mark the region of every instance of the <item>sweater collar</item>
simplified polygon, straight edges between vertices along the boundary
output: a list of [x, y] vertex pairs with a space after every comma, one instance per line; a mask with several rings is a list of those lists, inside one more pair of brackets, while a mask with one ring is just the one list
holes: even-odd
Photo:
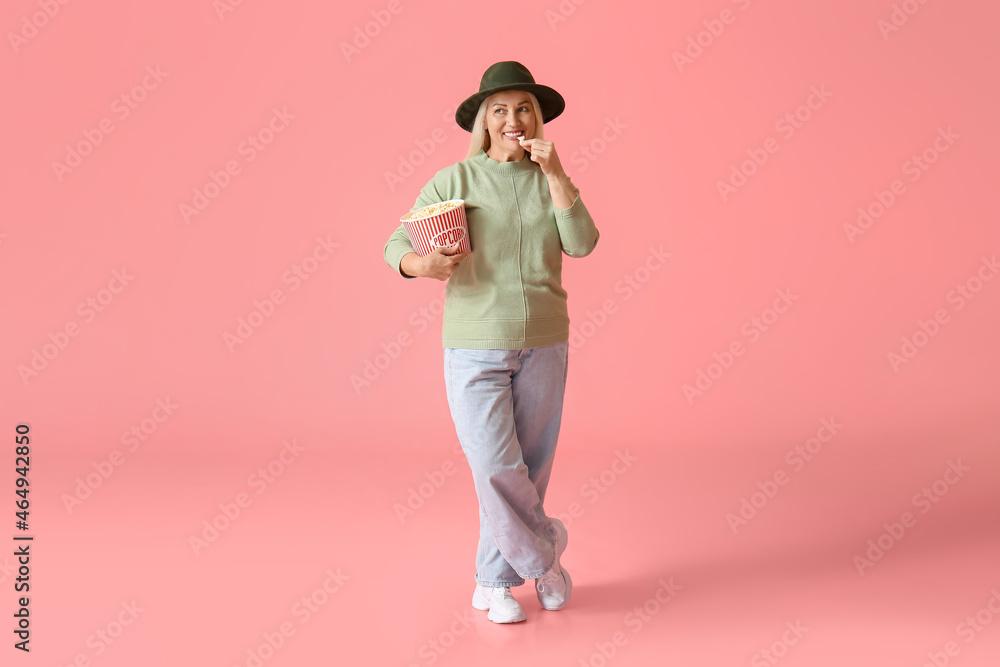
[[510, 174], [524, 172], [529, 172], [541, 166], [532, 161], [527, 153], [524, 158], [518, 161], [503, 162], [499, 162], [489, 157], [486, 151], [482, 150], [475, 158], [477, 162], [491, 171], [498, 173], [506, 173]]

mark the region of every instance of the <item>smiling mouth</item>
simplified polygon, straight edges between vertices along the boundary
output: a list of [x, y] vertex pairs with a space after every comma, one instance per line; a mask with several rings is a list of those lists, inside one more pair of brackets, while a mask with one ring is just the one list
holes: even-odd
[[506, 132], [502, 134], [505, 138], [516, 141], [520, 140], [524, 135], [524, 131], [517, 131], [519, 132], [509, 133]]

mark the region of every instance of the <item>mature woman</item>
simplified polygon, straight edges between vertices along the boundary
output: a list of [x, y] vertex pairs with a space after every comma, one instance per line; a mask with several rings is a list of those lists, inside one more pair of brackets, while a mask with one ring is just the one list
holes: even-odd
[[561, 610], [570, 598], [572, 582], [560, 560], [569, 539], [562, 521], [546, 516], [543, 505], [559, 433], [567, 371], [569, 327], [566, 292], [561, 283], [562, 254], [580, 258], [592, 253], [600, 233], [561, 164], [553, 142], [543, 138], [543, 124], [562, 114], [565, 104], [560, 93], [538, 83], [519, 62], [507, 61], [493, 64], [482, 77], [479, 92], [469, 97], [456, 111], [456, 123], [473, 134], [467, 158], [438, 171], [424, 187], [411, 210], [450, 199], [464, 198], [472, 253], [459, 253], [457, 247], [440, 248], [422, 257], [415, 253], [402, 224], [390, 237], [383, 250], [386, 263], [405, 278], [425, 277], [448, 281], [442, 327], [446, 392], [456, 431], [471, 469], [479, 503], [480, 529], [472, 604], [496, 623], [525, 621], [524, 611], [509, 590], [533, 578], [542, 608]]

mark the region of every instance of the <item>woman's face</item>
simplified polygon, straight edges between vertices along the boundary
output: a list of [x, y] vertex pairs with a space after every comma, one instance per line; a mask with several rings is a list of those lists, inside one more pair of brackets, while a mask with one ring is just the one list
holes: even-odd
[[487, 100], [486, 124], [490, 139], [490, 156], [496, 158], [501, 156], [520, 161], [524, 156], [524, 151], [515, 135], [522, 133], [525, 139], [532, 138], [535, 128], [536, 119], [530, 99], [526, 92], [517, 90], [497, 92]]

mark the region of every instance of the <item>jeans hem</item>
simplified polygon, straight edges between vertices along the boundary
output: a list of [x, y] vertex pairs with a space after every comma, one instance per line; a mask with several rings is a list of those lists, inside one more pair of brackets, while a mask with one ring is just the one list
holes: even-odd
[[553, 555], [552, 561], [543, 569], [541, 573], [536, 576], [530, 577], [524, 577], [535, 579], [540, 578], [550, 571], [553, 568], [557, 561], [558, 551], [558, 537], [554, 534], [555, 532], [550, 520], [547, 527], [546, 536], [552, 541]]
[[525, 584], [525, 581], [515, 582], [484, 581], [476, 579], [477, 584], [486, 587], [515, 587], [520, 586]]
[[553, 559], [548, 566], [545, 567], [540, 573], [536, 575], [528, 576], [520, 575], [527, 579], [537, 579], [542, 577], [552, 569], [556, 563], [556, 559], [554, 556]]

